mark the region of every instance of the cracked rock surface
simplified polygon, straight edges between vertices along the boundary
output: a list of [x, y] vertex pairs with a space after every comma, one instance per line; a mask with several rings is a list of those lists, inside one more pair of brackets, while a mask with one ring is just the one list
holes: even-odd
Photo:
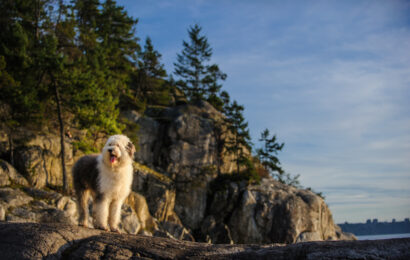
[[121, 234], [106, 232], [58, 223], [41, 224], [35, 223], [9, 223], [1, 222], [0, 227], [0, 245], [1, 259], [132, 259], [410, 259], [410, 239], [398, 239], [367, 241], [342, 241], [308, 242], [289, 245], [281, 244], [259, 245], [216, 245], [156, 237], [150, 237], [139, 235]]

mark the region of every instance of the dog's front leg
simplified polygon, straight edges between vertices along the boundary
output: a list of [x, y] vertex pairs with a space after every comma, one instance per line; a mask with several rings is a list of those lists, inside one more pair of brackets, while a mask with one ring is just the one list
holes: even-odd
[[109, 222], [110, 227], [112, 232], [119, 232], [118, 227], [121, 215], [121, 207], [123, 203], [123, 201], [121, 200], [113, 200], [110, 205]]
[[107, 231], [109, 231], [107, 223], [108, 217], [108, 211], [109, 203], [108, 199], [104, 196], [102, 195], [98, 195], [93, 206], [94, 207], [93, 211], [95, 220], [94, 227], [100, 229]]

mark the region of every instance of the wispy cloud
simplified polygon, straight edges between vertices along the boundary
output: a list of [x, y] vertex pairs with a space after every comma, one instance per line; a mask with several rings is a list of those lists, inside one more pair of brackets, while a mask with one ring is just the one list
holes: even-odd
[[370, 217], [389, 218], [395, 217], [399, 219], [410, 216], [410, 51], [410, 2], [397, 0], [387, 1], [372, 0], [354, 1], [222, 1], [130, 1], [121, 1], [132, 7], [130, 13], [140, 18], [141, 33], [151, 36], [155, 45], [163, 55], [168, 71], [172, 73], [172, 64], [181, 48], [183, 39], [187, 39], [187, 27], [197, 22], [201, 24], [214, 50], [213, 60], [229, 76], [224, 86], [236, 100], [245, 105], [245, 113], [255, 142], [263, 128], [270, 128], [286, 146], [280, 157], [284, 168], [295, 174], [301, 174], [302, 184], [324, 192], [335, 218], [340, 222], [344, 220], [363, 220]]

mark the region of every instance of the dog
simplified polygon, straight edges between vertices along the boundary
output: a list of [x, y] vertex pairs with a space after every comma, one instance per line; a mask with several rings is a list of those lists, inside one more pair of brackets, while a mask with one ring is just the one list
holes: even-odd
[[89, 202], [90, 194], [93, 198], [93, 206], [94, 228], [102, 229], [106, 231], [119, 232], [118, 227], [121, 215], [121, 207], [131, 190], [133, 175], [133, 168], [132, 164], [135, 151], [135, 147], [132, 143], [129, 138], [124, 135], [114, 135], [109, 137], [105, 145], [100, 154], [87, 155], [80, 158], [75, 164], [72, 169], [74, 189], [77, 200], [79, 216], [79, 225], [89, 227], [88, 219], [89, 217]]

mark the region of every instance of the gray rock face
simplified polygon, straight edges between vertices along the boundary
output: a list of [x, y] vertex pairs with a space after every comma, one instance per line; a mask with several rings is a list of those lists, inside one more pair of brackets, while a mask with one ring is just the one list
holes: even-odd
[[[232, 159], [221, 150], [223, 141], [228, 134], [222, 121], [223, 115], [206, 102], [200, 102], [195, 105], [182, 105], [165, 109], [149, 108], [143, 117], [135, 112], [124, 113], [128, 119], [138, 123], [140, 129], [138, 133], [140, 149], [136, 152], [135, 174], [132, 188], [135, 192], [124, 206], [122, 212], [121, 230], [125, 233], [155, 235], [190, 240], [204, 241], [215, 243], [289, 243], [318, 240], [345, 239], [355, 238], [343, 233], [333, 222], [331, 213], [322, 199], [309, 191], [297, 189], [266, 179], [259, 185], [249, 185], [245, 182], [229, 181], [220, 189], [213, 187], [220, 173], [232, 173], [235, 167]], [[0, 159], [0, 187], [11, 186], [7, 188], [0, 188], [0, 220], [46, 222], [54, 221], [73, 224], [77, 224], [77, 212], [75, 202], [72, 197], [40, 189], [62, 186], [59, 137], [54, 134], [21, 131], [15, 135], [15, 162], [16, 170], [6, 162]], [[73, 153], [72, 139], [66, 139], [66, 157], [68, 173], [77, 155]], [[7, 158], [7, 139], [0, 129], [0, 143], [6, 145], [0, 148], [0, 154]], [[81, 131], [76, 130], [78, 137]]]
[[13, 184], [23, 185], [27, 186], [28, 184], [27, 180], [21, 175], [17, 172], [15, 168], [7, 162], [3, 160], [0, 159], [0, 187], [5, 186], [7, 186]]
[[[60, 140], [58, 136], [51, 134], [48, 135], [31, 133], [24, 137], [24, 138], [28, 139], [23, 146], [16, 148], [15, 155], [16, 169], [26, 177], [30, 185], [31, 185], [37, 188], [43, 188], [46, 186], [62, 186], [63, 179], [60, 155]], [[65, 158], [67, 171], [69, 172], [73, 163], [73, 152], [72, 145], [66, 141], [65, 146], [66, 156]], [[71, 174], [68, 174], [68, 180], [71, 184]]]
[[354, 259], [410, 259], [410, 239], [401, 239], [366, 241], [345, 241], [300, 243], [291, 245], [276, 244], [270, 245], [214, 245], [163, 238], [113, 233], [61, 224], [9, 223], [0, 223], [0, 251], [3, 259], [37, 259], [41, 258], [52, 259], [190, 259]]
[[[342, 233], [333, 222], [331, 213], [322, 198], [307, 190], [302, 190], [291, 187], [270, 179], [263, 179], [260, 185], [252, 185], [248, 186], [239, 184], [229, 183], [223, 189], [215, 190], [212, 193], [208, 214], [208, 218], [214, 218], [216, 223], [222, 223], [228, 226], [232, 240], [236, 243], [291, 243], [307, 241], [324, 240], [338, 240], [342, 238]], [[207, 220], [205, 220], [202, 228], [202, 232], [210, 237], [211, 240], [217, 243], [230, 243], [229, 236], [221, 236], [217, 231], [216, 235], [213, 225], [207, 225]], [[345, 235], [343, 239], [349, 238]], [[224, 231], [220, 227], [219, 231]]]
[[[215, 131], [215, 121], [221, 119], [222, 115], [206, 102], [202, 102], [195, 106], [185, 105], [176, 107], [159, 112], [147, 112], [154, 117], [139, 118], [137, 122], [140, 124], [139, 139], [142, 148], [137, 156], [143, 162], [166, 173], [172, 179], [175, 196], [174, 210], [184, 224], [191, 229], [198, 229], [204, 217], [207, 204], [208, 185], [216, 176], [216, 167], [219, 166], [220, 170], [226, 172], [233, 168], [233, 164], [230, 158], [220, 161], [219, 145]], [[147, 151], [152, 157], [146, 156]], [[149, 205], [151, 200], [147, 198]]]

